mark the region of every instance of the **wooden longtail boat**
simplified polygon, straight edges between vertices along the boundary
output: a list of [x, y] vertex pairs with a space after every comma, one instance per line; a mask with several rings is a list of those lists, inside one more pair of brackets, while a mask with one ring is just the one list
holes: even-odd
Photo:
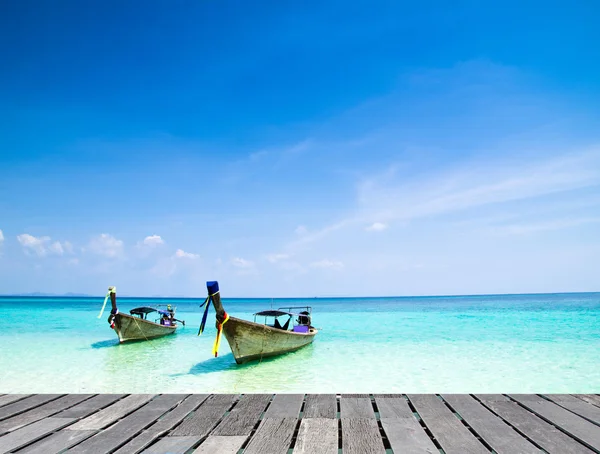
[[[98, 318], [100, 318], [106, 304], [106, 299], [110, 296], [112, 308], [108, 320], [109, 325], [117, 333], [120, 343], [131, 341], [148, 340], [164, 336], [175, 333], [178, 321], [185, 325], [184, 321], [175, 319], [175, 308], [168, 304], [165, 311], [158, 308], [161, 306], [153, 307], [144, 306], [135, 308], [130, 310], [130, 314], [126, 314], [119, 311], [116, 302], [116, 287], [109, 287], [109, 292], [106, 297], [103, 308]], [[155, 313], [155, 321], [148, 320], [148, 315]]]
[[[318, 330], [311, 325], [311, 318], [312, 308], [308, 306], [281, 308], [277, 310], [268, 310], [256, 313], [253, 322], [229, 316], [223, 308], [219, 292], [218, 281], [208, 281], [207, 286], [209, 296], [205, 302], [207, 306], [199, 333], [202, 332], [206, 318], [206, 311], [211, 300], [215, 308], [218, 332], [213, 353], [217, 356], [220, 335], [222, 330], [228, 342], [237, 364], [295, 351], [313, 342]], [[279, 317], [287, 318], [286, 323], [280, 324]], [[264, 323], [257, 322], [257, 317], [264, 318]], [[295, 309], [304, 309], [299, 312], [291, 312]], [[266, 323], [270, 318], [274, 323]]]

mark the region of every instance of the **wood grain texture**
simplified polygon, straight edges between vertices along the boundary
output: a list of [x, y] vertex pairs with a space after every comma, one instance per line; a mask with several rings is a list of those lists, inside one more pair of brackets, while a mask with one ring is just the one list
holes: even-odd
[[57, 414], [58, 417], [79, 418], [84, 418], [110, 405], [127, 396], [126, 394], [101, 394], [93, 397], [78, 404], [73, 407], [64, 410]]
[[8, 394], [0, 396], [0, 407], [4, 406], [9, 404], [26, 398], [32, 396], [29, 394]]
[[442, 396], [451, 406], [483, 440], [499, 454], [541, 454], [542, 451], [524, 438], [502, 420], [469, 395], [447, 394]]
[[92, 436], [98, 432], [94, 430], [82, 431], [59, 430], [51, 435], [31, 445], [24, 449], [19, 451], [19, 454], [56, 454], [61, 453], [71, 447]]
[[190, 449], [197, 445], [201, 438], [197, 436], [181, 436], [179, 437], [167, 437], [163, 438], [153, 445], [141, 452], [144, 454], [185, 454]]
[[247, 436], [209, 436], [197, 449], [193, 451], [193, 454], [237, 454], [246, 440]]
[[572, 395], [551, 395], [545, 395], [560, 406], [598, 425], [600, 425], [600, 408], [590, 404]]
[[439, 451], [427, 434], [414, 415], [407, 402], [404, 398], [376, 398], [377, 406], [380, 414], [380, 418], [383, 428], [391, 447], [394, 452], [409, 454], [439, 454]]
[[484, 405], [489, 408], [503, 419], [541, 447], [549, 453], [554, 454], [592, 454], [592, 451], [551, 425], [512, 401], [483, 401]]
[[294, 417], [286, 418], [266, 418], [261, 421], [260, 425], [252, 437], [249, 444], [244, 451], [245, 454], [287, 454], [298, 420]]
[[304, 399], [304, 394], [279, 394], [274, 397], [267, 410], [264, 417], [293, 418], [298, 418]]
[[197, 435], [201, 437], [208, 435], [224, 416], [234, 403], [238, 396], [231, 394], [224, 394], [222, 395], [213, 395], [204, 401], [197, 410], [192, 413], [190, 417], [185, 419], [180, 426], [175, 429], [170, 435], [175, 436], [186, 436]]
[[71, 394], [59, 398], [7, 419], [0, 422], [0, 433], [9, 432], [39, 420], [58, 413], [65, 408], [71, 407], [91, 397], [93, 395]]
[[303, 414], [303, 418], [323, 418], [336, 419], [337, 415], [337, 400], [335, 394], [308, 394], [305, 398], [305, 406]]
[[577, 394], [576, 397], [586, 402], [596, 406], [600, 408], [600, 397], [599, 395], [589, 394]]
[[293, 450], [294, 454], [338, 454], [338, 420], [327, 418], [309, 418], [302, 419], [299, 430], [295, 446]]
[[33, 395], [24, 399], [13, 402], [0, 408], [0, 421], [4, 420], [42, 405], [53, 400], [57, 399], [63, 395], [60, 394], [39, 394], [37, 395]]
[[489, 454], [489, 452], [462, 423], [445, 405], [436, 395], [412, 395], [411, 393], [408, 397], [427, 426], [444, 450], [446, 454]]
[[343, 398], [340, 401], [340, 419], [349, 418], [358, 418], [371, 419], [375, 420], [376, 418], [373, 406], [370, 398]]
[[121, 446], [127, 443], [140, 432], [149, 426], [167, 411], [179, 403], [186, 396], [165, 394], [159, 396], [143, 407], [125, 417], [93, 437], [86, 440], [68, 451], [71, 453], [86, 454], [101, 454], [114, 451]]
[[137, 454], [150, 445], [157, 439], [162, 436], [178, 424], [188, 415], [200, 405], [209, 395], [190, 395], [182, 402], [170, 411], [164, 415], [157, 421], [126, 444], [115, 452], [115, 454]]
[[234, 436], [249, 435], [258, 422], [261, 415], [265, 410], [273, 395], [267, 394], [248, 394], [242, 396], [230, 412], [217, 427], [212, 434], [215, 435], [227, 435]]
[[374, 418], [345, 418], [341, 417], [342, 435], [342, 449], [345, 454], [385, 454], [385, 450], [377, 422]]
[[83, 419], [69, 428], [71, 430], [98, 430], [108, 426], [123, 417], [149, 402], [156, 395], [150, 394], [136, 394], [128, 396], [105, 408]]
[[522, 400], [519, 395], [511, 395], [510, 397], [516, 400], [529, 410], [554, 424], [570, 435], [576, 438], [596, 450], [600, 450], [600, 427], [563, 408], [552, 402], [546, 400], [538, 401]]
[[6, 453], [27, 445], [41, 438], [54, 431], [71, 424], [74, 420], [71, 418], [55, 418], [51, 417], [36, 422], [0, 437], [0, 453]]

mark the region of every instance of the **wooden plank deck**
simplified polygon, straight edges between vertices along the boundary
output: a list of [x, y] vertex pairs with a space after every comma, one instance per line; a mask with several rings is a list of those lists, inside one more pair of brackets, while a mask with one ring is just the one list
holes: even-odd
[[268, 454], [405, 453], [410, 454], [501, 453], [600, 454], [600, 395], [483, 395], [323, 394], [171, 395], [6, 395], [0, 396], [0, 453], [31, 454], [87, 453], [92, 454], [213, 454], [220, 453], [243, 454], [264, 453]]

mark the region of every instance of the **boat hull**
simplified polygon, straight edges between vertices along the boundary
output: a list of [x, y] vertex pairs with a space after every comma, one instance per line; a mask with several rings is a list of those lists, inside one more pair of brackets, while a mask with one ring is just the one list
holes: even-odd
[[114, 329], [118, 336], [120, 343], [131, 341], [148, 340], [172, 334], [176, 331], [177, 326], [167, 326], [141, 319], [141, 318], [119, 313], [115, 317], [115, 324]]
[[241, 364], [250, 361], [294, 351], [312, 343], [318, 331], [312, 327], [308, 333], [297, 333], [274, 328], [265, 325], [230, 317], [228, 321], [223, 325], [223, 333], [229, 344], [235, 359], [236, 363]]

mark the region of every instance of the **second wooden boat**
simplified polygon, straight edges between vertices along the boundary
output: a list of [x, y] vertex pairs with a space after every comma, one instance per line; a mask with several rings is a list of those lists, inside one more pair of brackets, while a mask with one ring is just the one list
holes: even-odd
[[[295, 351], [313, 342], [318, 330], [311, 325], [312, 308], [308, 306], [281, 308], [277, 310], [268, 310], [256, 313], [253, 322], [229, 316], [223, 308], [219, 291], [218, 282], [211, 281], [207, 283], [209, 297], [205, 303], [209, 306], [209, 300], [213, 302], [216, 312], [218, 334], [213, 351], [216, 357], [218, 351], [219, 337], [222, 331], [228, 342], [237, 364]], [[206, 310], [200, 332], [202, 332], [206, 318]], [[264, 323], [258, 323], [264, 319]]]

